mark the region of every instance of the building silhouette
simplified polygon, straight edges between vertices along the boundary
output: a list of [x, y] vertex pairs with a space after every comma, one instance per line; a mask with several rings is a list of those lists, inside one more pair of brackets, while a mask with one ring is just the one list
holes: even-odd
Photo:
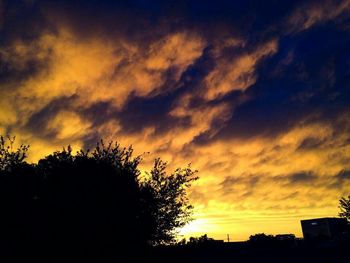
[[331, 240], [340, 236], [344, 234], [348, 231], [348, 221], [344, 218], [315, 218], [317, 219], [301, 220], [301, 225], [304, 238], [306, 241], [323, 240]]

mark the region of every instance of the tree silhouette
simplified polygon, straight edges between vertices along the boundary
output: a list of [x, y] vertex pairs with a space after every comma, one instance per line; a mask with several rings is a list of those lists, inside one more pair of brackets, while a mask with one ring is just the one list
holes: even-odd
[[123, 148], [117, 143], [106, 144], [102, 141], [91, 151], [81, 150], [74, 155], [70, 147], [54, 153], [40, 160], [37, 164], [31, 165], [25, 162], [28, 146], [21, 145], [19, 149], [13, 150], [13, 139], [9, 140], [10, 148], [5, 139], [1, 137], [0, 160], [0, 205], [3, 212], [1, 219], [0, 232], [1, 245], [6, 248], [6, 256], [21, 255], [25, 260], [30, 256], [48, 261], [61, 261], [65, 262], [80, 260], [110, 261], [126, 257], [131, 258], [136, 255], [134, 250], [143, 251], [150, 244], [166, 244], [174, 242], [177, 229], [185, 225], [191, 218], [192, 207], [187, 199], [186, 190], [195, 178], [195, 172], [189, 166], [184, 169], [177, 169], [174, 173], [167, 175], [165, 162], [156, 158], [154, 166], [147, 178], [143, 178], [138, 167], [142, 160], [140, 156], [133, 158], [133, 148]]
[[251, 246], [256, 247], [270, 247], [268, 246], [276, 245], [277, 241], [276, 237], [275, 237], [272, 235], [267, 235], [264, 233], [256, 233], [258, 234], [251, 235], [248, 242]]
[[11, 168], [12, 167], [23, 163], [24, 160], [27, 156], [27, 152], [30, 146], [21, 144], [16, 150], [12, 149], [14, 148], [14, 144], [16, 137], [11, 137], [9, 136], [8, 135], [6, 139], [4, 136], [0, 136], [0, 170], [3, 171]]
[[339, 201], [339, 205], [340, 211], [339, 216], [345, 218], [349, 221], [350, 221], [350, 196], [349, 194], [348, 198], [342, 197]]
[[210, 238], [206, 235], [208, 234], [205, 234], [199, 237], [190, 237], [188, 244], [191, 245], [200, 245], [207, 244], [214, 241], [214, 239], [212, 238]]
[[[0, 207], [1, 211], [0, 224], [0, 261], [5, 261], [6, 257], [11, 256], [11, 258], [18, 257], [18, 251], [21, 251], [23, 257], [25, 257], [30, 253], [34, 253], [34, 243], [36, 245], [42, 231], [36, 231], [40, 220], [37, 198], [40, 190], [40, 180], [35, 171], [35, 167], [24, 162], [25, 157], [27, 156], [28, 146], [22, 145], [17, 149], [14, 149], [14, 145], [15, 137], [9, 137], [5, 138], [1, 136], [0, 139]], [[33, 246], [29, 246], [31, 243]]]
[[176, 229], [182, 227], [191, 220], [191, 211], [193, 207], [189, 203], [186, 194], [186, 190], [192, 181], [198, 179], [194, 175], [196, 171], [191, 170], [190, 166], [184, 169], [179, 168], [169, 176], [166, 173], [166, 169], [167, 163], [158, 158], [155, 162], [154, 166], [147, 179], [142, 184], [142, 189], [144, 193], [143, 200], [148, 200], [147, 212], [154, 221], [153, 224], [154, 228], [151, 234], [151, 241], [156, 244], [162, 244], [173, 243], [176, 233]]

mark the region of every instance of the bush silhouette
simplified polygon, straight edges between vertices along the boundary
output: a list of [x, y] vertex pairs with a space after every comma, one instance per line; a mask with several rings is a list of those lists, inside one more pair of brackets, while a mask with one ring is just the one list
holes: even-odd
[[186, 224], [191, 218], [191, 208], [185, 191], [196, 178], [190, 167], [179, 169], [170, 175], [166, 174], [166, 163], [157, 158], [148, 178], [142, 178], [138, 167], [142, 157], [132, 157], [133, 152], [132, 148], [121, 148], [119, 144], [106, 144], [102, 141], [91, 151], [80, 151], [74, 156], [70, 147], [54, 153], [42, 159], [36, 164], [29, 164], [25, 162], [28, 146], [22, 146], [15, 150], [11, 149], [14, 141], [10, 140], [8, 146], [5, 139], [1, 136], [0, 155], [0, 203], [2, 212], [0, 236], [4, 259], [20, 257], [24, 259], [33, 258], [48, 261], [74, 261], [79, 260], [110, 261], [135, 255], [135, 250], [144, 251], [148, 245], [173, 243], [178, 228]]

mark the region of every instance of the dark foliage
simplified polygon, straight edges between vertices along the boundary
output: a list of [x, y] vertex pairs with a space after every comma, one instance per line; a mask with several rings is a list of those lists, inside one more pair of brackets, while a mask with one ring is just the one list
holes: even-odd
[[153, 204], [148, 209], [147, 214], [151, 215], [151, 218], [155, 219], [154, 225], [154, 229], [151, 234], [151, 240], [157, 244], [162, 244], [173, 243], [177, 229], [184, 226], [189, 221], [191, 213], [192, 207], [189, 203], [186, 194], [186, 190], [192, 181], [197, 179], [194, 175], [195, 172], [191, 170], [190, 166], [184, 169], [178, 168], [174, 173], [169, 176], [166, 173], [166, 163], [159, 159], [156, 159], [154, 166], [149, 175], [149, 178], [142, 182], [141, 187], [143, 195], [142, 200], [148, 201], [148, 204]]
[[117, 144], [110, 143], [106, 145], [102, 141], [91, 151], [80, 151], [74, 156], [70, 147], [54, 153], [40, 160], [37, 164], [31, 165], [25, 162], [28, 146], [21, 146], [17, 150], [13, 149], [13, 140], [9, 140], [9, 147], [5, 139], [1, 136], [0, 155], [0, 199], [1, 217], [0, 234], [1, 260], [24, 260], [34, 259], [49, 262], [67, 262], [85, 260], [99, 262], [107, 262], [123, 258], [134, 259], [145, 251], [149, 245], [173, 243], [178, 228], [186, 224], [191, 218], [191, 207], [186, 196], [186, 190], [196, 178], [190, 167], [179, 169], [170, 175], [166, 174], [166, 163], [157, 158], [148, 179], [141, 178], [138, 167], [142, 157], [132, 158], [133, 148], [122, 148]]
[[276, 238], [272, 235], [267, 235], [264, 233], [260, 233], [252, 235], [249, 237], [249, 241], [252, 242], [263, 242], [271, 240], [273, 240]]
[[350, 196], [349, 194], [348, 198], [342, 197], [339, 201], [339, 205], [340, 211], [339, 216], [345, 218], [349, 221], [350, 221]]
[[208, 234], [205, 234], [199, 237], [190, 237], [188, 244], [191, 245], [197, 245], [209, 243], [213, 241], [215, 239], [211, 238], [210, 238], [206, 235]]
[[249, 237], [249, 241], [248, 241], [251, 245], [256, 246], [269, 246], [276, 243], [277, 239], [272, 235], [267, 235], [264, 233], [257, 233], [259, 234], [252, 235]]
[[15, 151], [14, 148], [15, 137], [6, 136], [8, 137], [6, 138], [0, 135], [0, 170], [3, 171], [11, 169], [13, 167], [23, 163], [24, 159], [27, 157], [27, 152], [29, 148], [29, 146], [25, 145], [20, 145]]

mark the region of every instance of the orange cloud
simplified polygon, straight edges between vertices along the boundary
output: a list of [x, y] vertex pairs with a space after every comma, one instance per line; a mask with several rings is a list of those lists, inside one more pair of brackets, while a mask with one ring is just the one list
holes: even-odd
[[73, 140], [78, 139], [88, 133], [90, 128], [91, 128], [91, 124], [87, 121], [82, 118], [74, 112], [62, 111], [55, 116], [53, 116], [53, 119], [48, 123], [47, 127], [47, 131], [56, 133], [56, 138], [59, 140]]
[[[105, 38], [94, 35], [83, 38], [75, 34], [66, 26], [59, 25], [56, 33], [44, 32], [29, 44], [19, 40], [5, 48], [0, 48], [1, 59], [18, 71], [26, 71], [33, 62], [40, 69], [18, 80], [0, 83], [0, 135], [8, 132], [18, 135], [20, 141], [31, 144], [29, 161], [34, 161], [70, 143], [76, 149], [86, 146], [84, 142], [101, 137], [107, 140], [118, 140], [123, 146], [134, 145], [136, 155], [151, 152], [144, 155], [143, 169], [150, 169], [154, 158], [159, 156], [169, 162], [169, 170], [191, 163], [199, 172], [200, 180], [196, 181], [190, 193], [191, 200], [195, 206], [195, 220], [181, 232], [185, 235], [205, 234], [223, 239], [229, 233], [234, 241], [245, 239], [251, 234], [259, 232], [273, 233], [292, 232], [301, 235], [299, 220], [308, 217], [337, 215], [337, 199], [349, 191], [350, 181], [343, 178], [350, 166], [348, 162], [350, 155], [347, 129], [337, 131], [332, 123], [313, 121], [301, 121], [297, 127], [290, 126], [274, 137], [255, 136], [251, 138], [216, 138], [220, 131], [235, 115], [236, 105], [251, 99], [248, 91], [259, 79], [258, 65], [279, 52], [279, 38], [271, 38], [245, 50], [246, 41], [236, 36], [217, 38], [212, 43], [192, 30], [181, 30], [163, 35], [146, 43], [136, 43], [122, 36]], [[169, 127], [162, 129], [164, 124], [159, 119], [139, 127], [136, 132], [127, 132], [121, 115], [133, 98], [151, 99], [175, 91], [181, 90], [177, 98], [171, 101], [162, 116], [167, 119]], [[309, 10], [299, 9], [293, 14], [288, 22], [303, 31], [318, 23], [338, 17], [347, 8], [348, 0], [326, 13], [327, 8], [320, 6]], [[186, 84], [185, 74], [202, 56], [211, 43], [213, 47], [209, 50], [210, 65], [202, 78], [192, 86]], [[108, 103], [108, 118], [99, 112], [90, 109], [101, 103]], [[234, 103], [224, 98], [236, 90], [243, 95]], [[342, 124], [348, 122], [349, 116], [345, 112], [337, 121]], [[157, 116], [163, 105], [156, 105], [153, 114]], [[63, 100], [62, 105], [56, 106], [57, 100]], [[200, 141], [201, 136], [208, 139], [204, 142]]]
[[316, 24], [322, 23], [333, 20], [340, 16], [345, 12], [350, 10], [350, 0], [340, 1], [340, 2], [335, 5], [333, 1], [324, 1], [320, 4], [316, 2], [314, 3], [305, 3], [297, 8], [289, 18], [288, 21], [289, 26], [292, 26], [294, 30], [298, 31], [305, 30], [311, 27]]
[[256, 64], [264, 57], [271, 55], [277, 51], [278, 45], [276, 40], [272, 40], [259, 47], [251, 53], [244, 54], [232, 60], [224, 56], [218, 58], [217, 65], [215, 69], [211, 72], [208, 75], [205, 79], [206, 91], [204, 95], [205, 99], [212, 100], [223, 96], [230, 92], [237, 90], [243, 91], [256, 82], [255, 68]]

